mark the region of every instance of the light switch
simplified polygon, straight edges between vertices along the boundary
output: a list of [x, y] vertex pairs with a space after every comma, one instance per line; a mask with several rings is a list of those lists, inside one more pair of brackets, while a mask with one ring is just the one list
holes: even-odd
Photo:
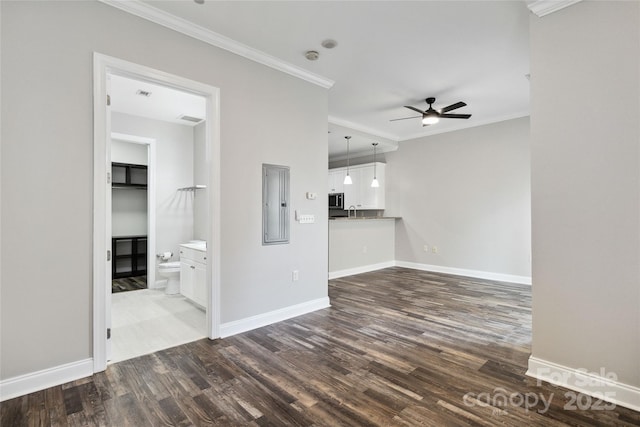
[[298, 215], [298, 219], [299, 223], [303, 224], [304, 223], [315, 223], [315, 215], [311, 214], [305, 214], [307, 215], [299, 214]]
[[307, 192], [306, 194], [306, 198], [309, 200], [315, 200], [317, 197], [317, 193], [311, 192]]

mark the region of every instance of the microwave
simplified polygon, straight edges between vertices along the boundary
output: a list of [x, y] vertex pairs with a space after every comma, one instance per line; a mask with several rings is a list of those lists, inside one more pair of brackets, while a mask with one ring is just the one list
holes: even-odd
[[330, 193], [329, 196], [329, 206], [328, 204], [329, 209], [342, 210], [344, 209], [344, 193]]

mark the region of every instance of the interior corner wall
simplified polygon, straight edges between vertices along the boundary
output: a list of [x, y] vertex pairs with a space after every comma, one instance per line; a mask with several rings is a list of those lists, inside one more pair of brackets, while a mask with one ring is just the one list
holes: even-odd
[[617, 374], [618, 381], [636, 387], [640, 387], [640, 253], [639, 249], [640, 221], [639, 199], [640, 191], [640, 3], [620, 1], [584, 1], [541, 18], [531, 16], [531, 88], [533, 267], [533, 357], [570, 368]]
[[[531, 250], [529, 121], [528, 117], [517, 119], [401, 142], [398, 151], [386, 153], [387, 165], [387, 208], [384, 215], [403, 217], [396, 224], [396, 260], [406, 262], [528, 278], [531, 274], [530, 255]], [[435, 245], [439, 253], [431, 251]], [[426, 244], [430, 251], [423, 251]]]
[[[220, 88], [221, 192], [221, 254], [221, 288], [221, 322], [230, 322], [327, 297], [327, 211], [324, 197], [306, 201], [305, 192], [327, 193], [327, 90], [312, 84], [98, 2], [22, 1], [2, 2], [1, 53], [2, 189], [2, 254], [0, 323], [0, 380], [92, 358], [92, 345], [93, 53], [98, 52]], [[291, 167], [291, 209], [315, 215], [315, 224], [292, 223], [290, 245], [261, 246], [261, 163], [283, 164]], [[299, 280], [293, 285], [290, 271], [299, 270]]]

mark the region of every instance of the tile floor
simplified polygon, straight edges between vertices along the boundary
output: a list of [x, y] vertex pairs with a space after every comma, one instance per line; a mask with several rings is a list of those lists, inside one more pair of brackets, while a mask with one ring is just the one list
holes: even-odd
[[112, 356], [109, 363], [112, 363], [155, 352], [159, 350], [187, 343], [206, 337], [206, 315], [204, 311], [191, 303], [185, 298], [179, 295], [165, 295], [163, 290], [144, 289], [140, 290], [112, 294]]

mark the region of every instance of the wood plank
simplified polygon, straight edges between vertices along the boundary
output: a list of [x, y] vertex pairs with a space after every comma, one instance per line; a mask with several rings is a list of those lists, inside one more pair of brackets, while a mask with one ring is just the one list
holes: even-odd
[[[538, 382], [525, 376], [531, 343], [531, 287], [393, 267], [330, 281], [329, 291], [332, 307], [221, 340], [201, 340], [112, 365], [104, 373], [0, 403], [0, 426], [166, 426], [175, 425], [312, 426], [465, 426], [469, 425], [586, 426], [640, 426], [640, 413], [620, 407], [610, 410], [565, 410], [567, 390]], [[497, 392], [517, 397], [542, 396], [551, 401], [547, 408], [542, 400], [528, 406], [522, 401], [511, 404], [494, 398]]]

